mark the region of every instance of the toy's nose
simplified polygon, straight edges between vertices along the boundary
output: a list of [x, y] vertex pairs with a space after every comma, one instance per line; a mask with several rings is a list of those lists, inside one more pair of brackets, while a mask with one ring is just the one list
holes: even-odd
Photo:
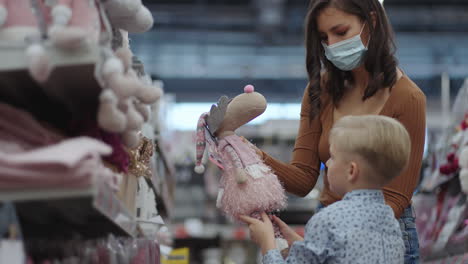
[[244, 92], [247, 93], [253, 93], [254, 91], [254, 86], [252, 85], [246, 85], [244, 88]]

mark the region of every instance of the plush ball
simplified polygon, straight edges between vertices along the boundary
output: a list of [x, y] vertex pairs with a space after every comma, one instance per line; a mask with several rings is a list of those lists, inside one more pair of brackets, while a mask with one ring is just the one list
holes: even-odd
[[103, 68], [103, 75], [106, 77], [113, 73], [123, 73], [124, 71], [124, 66], [121, 60], [115, 57], [113, 57], [105, 61]]
[[254, 92], [254, 86], [252, 85], [248, 85], [244, 87], [244, 92], [246, 93], [250, 93]]
[[205, 169], [204, 165], [197, 165], [195, 168], [195, 172], [199, 174], [200, 174], [204, 173]]
[[68, 7], [64, 5], [56, 5], [52, 10], [51, 14], [55, 24], [59, 26], [64, 26], [68, 24], [72, 16], [72, 10]]

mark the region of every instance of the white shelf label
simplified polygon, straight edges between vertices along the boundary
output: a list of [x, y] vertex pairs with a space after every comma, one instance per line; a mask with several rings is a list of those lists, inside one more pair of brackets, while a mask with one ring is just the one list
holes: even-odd
[[22, 242], [17, 240], [1, 240], [0, 243], [0, 263], [17, 264], [24, 264], [25, 262], [25, 257]]

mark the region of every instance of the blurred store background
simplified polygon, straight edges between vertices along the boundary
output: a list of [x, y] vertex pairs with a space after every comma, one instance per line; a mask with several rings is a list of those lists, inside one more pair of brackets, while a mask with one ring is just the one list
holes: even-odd
[[[297, 131], [301, 97], [307, 80], [304, 64], [305, 57], [303, 26], [309, 0], [149, 0], [144, 2], [153, 13], [156, 23], [152, 31], [139, 35], [130, 35], [132, 49], [143, 61], [148, 72], [163, 81], [165, 90], [170, 96], [167, 112], [167, 126], [172, 132], [168, 144], [176, 169], [176, 183], [173, 222], [177, 247], [187, 246], [193, 249], [192, 263], [217, 263], [206, 260], [212, 256], [223, 257], [226, 263], [254, 263], [250, 243], [237, 243], [242, 250], [230, 244], [246, 237], [245, 231], [231, 224], [219, 214], [215, 207], [215, 194], [210, 192], [211, 184], [217, 184], [218, 171], [211, 167], [203, 177], [193, 172], [195, 150], [194, 133], [198, 116], [205, 111], [222, 95], [232, 96], [240, 93], [243, 85], [252, 84], [267, 98], [269, 103], [267, 111], [248, 126], [242, 128], [240, 133], [274, 156], [286, 161], [290, 161], [292, 148]], [[425, 155], [427, 165], [438, 167], [433, 157], [439, 155], [441, 160], [449, 139], [454, 130], [455, 122], [461, 122], [452, 115], [455, 100], [468, 75], [468, 0], [385, 0], [384, 5], [395, 31], [400, 66], [421, 88], [427, 96], [427, 139]], [[314, 210], [320, 185], [305, 198], [290, 197], [290, 207], [281, 215], [285, 220], [301, 229]], [[429, 249], [437, 239], [437, 235], [429, 235], [420, 230], [423, 251], [429, 258], [433, 251]], [[420, 193], [428, 194], [414, 197], [428, 199], [438, 196], [439, 185], [420, 189]], [[465, 242], [459, 248], [467, 249], [466, 235], [467, 227], [459, 224], [458, 229], [464, 230]], [[467, 110], [468, 99], [459, 97], [459, 106]], [[446, 223], [441, 220], [436, 226], [441, 230]], [[432, 172], [425, 172], [425, 179], [433, 177]], [[430, 212], [424, 212], [424, 217], [431, 217]], [[446, 256], [433, 255], [433, 259]], [[463, 250], [452, 254], [461, 255]]]
[[[251, 84], [269, 100], [266, 112], [237, 132], [274, 157], [286, 162], [290, 161], [299, 123], [300, 104], [307, 81], [305, 66], [304, 21], [310, 0], [31, 0], [0, 0], [0, 264], [71, 263], [259, 264], [260, 252], [250, 240], [246, 226], [234, 223], [222, 215], [216, 207], [220, 169], [207, 161], [204, 174], [195, 174], [195, 132], [199, 116], [223, 95], [234, 96], [242, 93], [245, 85]], [[468, 148], [468, 0], [382, 0], [395, 32], [399, 66], [423, 91], [427, 98], [426, 141], [421, 179], [412, 201], [416, 211], [422, 262], [432, 264], [468, 264], [468, 160], [459, 159], [462, 148]], [[300, 234], [316, 209], [323, 184], [321, 178], [316, 187], [304, 198], [288, 195], [288, 208], [279, 216]], [[66, 7], [76, 12], [68, 15]]]

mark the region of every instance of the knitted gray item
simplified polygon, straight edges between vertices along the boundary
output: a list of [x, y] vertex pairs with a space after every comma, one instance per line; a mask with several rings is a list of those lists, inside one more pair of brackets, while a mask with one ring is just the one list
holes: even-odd
[[146, 75], [143, 63], [139, 60], [137, 56], [133, 56], [132, 59], [132, 69], [136, 72], [139, 77]]
[[112, 36], [111, 47], [114, 51], [123, 46], [123, 37], [121, 31], [117, 28], [112, 28]]

